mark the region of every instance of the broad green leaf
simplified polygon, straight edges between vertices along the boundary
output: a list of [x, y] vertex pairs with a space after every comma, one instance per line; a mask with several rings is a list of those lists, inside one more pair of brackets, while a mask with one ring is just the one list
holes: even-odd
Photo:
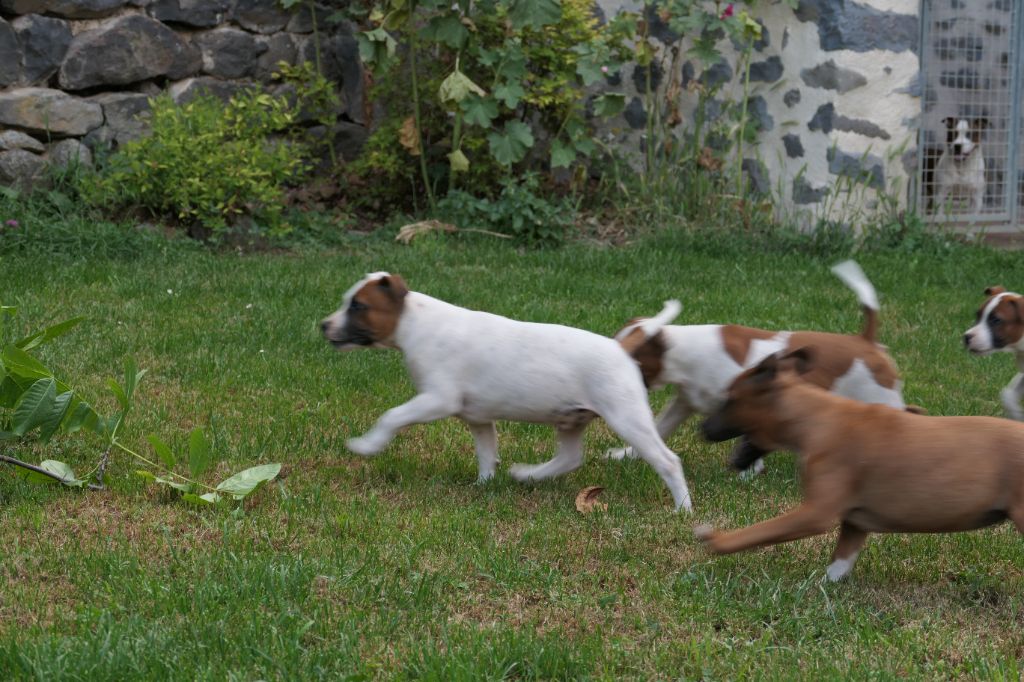
[[86, 319], [80, 316], [65, 321], [52, 326], [15, 342], [15, 346], [26, 351], [50, 341], [66, 333]]
[[127, 412], [130, 404], [124, 388], [113, 379], [107, 379], [107, 386], [108, 388], [117, 400], [123, 412]]
[[176, 463], [176, 458], [168, 446], [154, 434], [148, 434], [147, 439], [166, 468], [173, 469]]
[[505, 54], [497, 72], [497, 76], [507, 81], [521, 81], [527, 74], [526, 57], [520, 52], [515, 51]]
[[457, 68], [443, 80], [439, 88], [438, 93], [441, 103], [452, 110], [471, 93], [475, 93], [481, 97], [486, 95], [485, 91], [477, 85]]
[[457, 149], [447, 155], [450, 163], [451, 172], [465, 172], [469, 170], [470, 162], [461, 149]]
[[576, 152], [574, 147], [564, 143], [556, 138], [551, 145], [551, 168], [568, 167], [576, 159]]
[[462, 48], [469, 36], [469, 32], [457, 14], [447, 14], [433, 17], [421, 31], [421, 36], [430, 41], [439, 42], [456, 50]]
[[15, 407], [12, 417], [12, 431], [19, 435], [24, 435], [44, 422], [52, 410], [56, 397], [56, 382], [52, 377], [36, 381], [23, 395]]
[[41, 425], [40, 438], [43, 442], [47, 442], [58, 429], [65, 418], [74, 396], [73, 391], [66, 391], [56, 396], [49, 413], [45, 416]]
[[37, 483], [62, 483], [67, 486], [72, 487], [80, 487], [84, 485], [85, 481], [77, 478], [71, 468], [65, 463], [54, 460], [46, 460], [37, 465], [42, 469], [60, 477], [63, 481], [57, 481], [54, 479], [37, 472], [18, 467], [18, 475], [30, 482]]
[[64, 433], [73, 433], [83, 428], [102, 435], [102, 431], [97, 428], [102, 419], [86, 401], [78, 400], [71, 409], [63, 427]]
[[13, 408], [24, 391], [24, 390], [11, 376], [4, 376], [0, 381], [0, 408]]
[[519, 83], [515, 82], [506, 82], [496, 87], [493, 94], [496, 99], [503, 101], [508, 108], [514, 109], [525, 95], [525, 91]]
[[212, 457], [209, 444], [201, 428], [197, 427], [191, 432], [189, 442], [189, 469], [193, 478], [197, 478], [203, 474], [209, 467], [212, 462]]
[[527, 26], [537, 28], [556, 23], [562, 18], [562, 8], [559, 0], [511, 0], [509, 8], [509, 18], [513, 28], [520, 29]]
[[184, 494], [182, 499], [198, 506], [206, 506], [217, 503], [221, 500], [221, 496], [212, 492], [201, 495], [196, 495], [192, 493], [188, 493]]
[[125, 369], [124, 388], [130, 406], [135, 391], [142, 378], [146, 374], [147, 370], [138, 370], [137, 366], [133, 358], [127, 357], [124, 362]]
[[8, 345], [3, 349], [2, 358], [4, 366], [9, 374], [31, 379], [39, 379], [53, 376], [51, 371], [23, 350], [13, 345]]
[[476, 125], [485, 128], [491, 127], [491, 123], [498, 115], [498, 106], [496, 101], [489, 97], [482, 97], [475, 93], [471, 93], [459, 104], [464, 114], [464, 121], [471, 125]]
[[488, 135], [489, 147], [494, 158], [500, 163], [507, 166], [517, 162], [523, 158], [535, 142], [530, 127], [520, 121], [510, 121], [505, 124], [502, 133], [493, 132]]
[[397, 43], [383, 27], [360, 33], [356, 36], [359, 47], [360, 58], [364, 63], [376, 66], [384, 65], [394, 57], [397, 47]]
[[594, 114], [601, 117], [608, 117], [616, 115], [622, 112], [625, 107], [625, 95], [621, 93], [606, 93], [599, 96], [594, 99]]
[[216, 486], [216, 490], [220, 491], [232, 496], [236, 500], [242, 499], [251, 493], [264, 483], [273, 480], [279, 473], [282, 466], [278, 463], [274, 463], [252, 467], [240, 472], [226, 479]]

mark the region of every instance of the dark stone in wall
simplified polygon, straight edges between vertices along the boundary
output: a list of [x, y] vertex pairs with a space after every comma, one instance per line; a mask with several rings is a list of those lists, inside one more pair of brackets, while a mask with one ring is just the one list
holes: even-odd
[[154, 19], [137, 15], [130, 15], [113, 21], [107, 25], [75, 36], [59, 72], [60, 86], [71, 91], [103, 85], [124, 85], [160, 76], [178, 79], [197, 72], [202, 64], [199, 50], [187, 43], [170, 29]]
[[733, 71], [731, 66], [725, 61], [720, 61], [705, 69], [700, 78], [701, 84], [708, 88], [714, 88], [730, 81], [733, 76]]
[[643, 107], [641, 100], [637, 97], [633, 97], [623, 112], [623, 116], [631, 128], [638, 129], [645, 127], [647, 119], [647, 115]]
[[833, 59], [825, 62], [814, 67], [801, 70], [801, 78], [807, 86], [835, 90], [841, 95], [866, 84], [868, 79], [858, 72], [837, 66]]
[[102, 109], [98, 104], [70, 95], [58, 90], [44, 88], [26, 87], [0, 92], [0, 127], [9, 126], [22, 129], [31, 133], [54, 137], [81, 136], [98, 127], [103, 123]]
[[913, 97], [922, 97], [922, 87], [920, 75], [919, 71], [912, 76], [904, 86], [893, 90], [894, 93], [902, 94], [906, 94]]
[[666, 45], [677, 41], [681, 38], [680, 34], [671, 29], [667, 23], [661, 17], [653, 3], [646, 6], [644, 13], [644, 18], [647, 23], [649, 35]]
[[970, 68], [962, 68], [956, 71], [943, 71], [940, 75], [940, 84], [944, 86], [968, 90], [989, 90], [991, 86], [991, 79], [980, 75], [978, 71]]
[[783, 100], [787, 107], [791, 108], [801, 101], [801, 92], [797, 89], [791, 89], [784, 94]]
[[14, 84], [20, 79], [21, 73], [20, 65], [22, 57], [19, 45], [19, 41], [15, 29], [6, 21], [0, 18], [0, 65], [4, 65], [0, 70], [0, 87], [5, 87]]
[[946, 61], [953, 60], [971, 62], [977, 62], [982, 60], [984, 51], [982, 39], [978, 36], [960, 36], [953, 38], [940, 38], [935, 43], [935, 51], [938, 59]]
[[780, 57], [776, 56], [772, 56], [766, 60], [750, 64], [750, 82], [766, 82], [770, 83], [779, 80], [783, 74], [784, 68]]
[[868, 120], [850, 118], [843, 115], [838, 115], [833, 118], [833, 127], [837, 130], [859, 134], [864, 136], [886, 140], [892, 139], [889, 133], [876, 124]]
[[788, 134], [782, 137], [786, 152], [788, 158], [800, 158], [804, 156], [804, 149], [800, 137], [794, 134]]
[[768, 113], [766, 101], [762, 96], [759, 95], [748, 98], [747, 103], [747, 113], [749, 118], [757, 122], [760, 131], [769, 131], [773, 129], [774, 125], [774, 118]]
[[155, 0], [148, 10], [151, 16], [161, 21], [170, 22], [201, 28], [207, 28], [217, 26], [229, 18], [231, 7], [231, 0]]
[[27, 189], [31, 187], [34, 181], [41, 173], [45, 163], [42, 157], [23, 149], [12, 150], [0, 152], [0, 184], [11, 185]]
[[291, 35], [283, 33], [270, 36], [257, 38], [266, 48], [257, 61], [253, 74], [265, 82], [271, 81], [273, 75], [278, 69], [279, 62], [283, 61], [290, 64], [295, 62], [297, 52], [294, 40]]
[[202, 50], [203, 72], [218, 77], [227, 79], [242, 78], [251, 75], [257, 65], [257, 58], [268, 50], [267, 45], [257, 41], [256, 37], [248, 32], [231, 28], [219, 28], [214, 30], [198, 34], [193, 41]]
[[884, 189], [884, 166], [882, 160], [876, 155], [868, 154], [854, 155], [832, 147], [827, 150], [826, 156], [829, 166], [829, 170], [832, 174], [847, 177], [857, 182], [864, 183], [873, 188], [880, 190]]
[[803, 175], [799, 175], [793, 179], [792, 196], [794, 203], [802, 205], [812, 204], [820, 202], [828, 193], [828, 187], [818, 188], [813, 188], [807, 181]]
[[104, 124], [99, 128], [89, 133], [84, 140], [88, 146], [95, 148], [99, 145], [115, 148], [129, 141], [142, 137], [148, 128], [148, 121], [150, 112], [149, 97], [142, 93], [105, 93], [92, 97], [90, 101], [96, 102], [103, 108]]
[[[647, 91], [647, 73], [648, 69], [640, 65], [635, 65], [633, 69], [632, 78], [634, 86], [638, 92], [642, 93]], [[650, 64], [650, 87], [653, 92], [658, 88], [662, 80], [663, 74], [663, 69], [656, 61]]]
[[741, 165], [742, 170], [746, 173], [749, 183], [748, 187], [756, 194], [765, 195], [770, 194], [771, 190], [770, 176], [766, 167], [760, 160], [749, 158], [745, 158]]
[[[347, 32], [333, 35], [325, 38], [321, 36], [321, 68], [325, 77], [341, 85], [341, 98], [345, 114], [353, 121], [365, 124], [363, 72], [358, 55], [358, 44], [354, 36]], [[315, 59], [314, 43], [311, 39], [306, 41], [300, 52], [300, 56], [303, 61], [310, 61]]]
[[[314, 31], [313, 12], [307, 3], [302, 3], [294, 11], [285, 28], [286, 31], [292, 33], [310, 33]], [[327, 8], [317, 5], [316, 8], [316, 26], [319, 31], [323, 32], [329, 28], [328, 19], [331, 13]], [[602, 11], [598, 20], [604, 24]], [[594, 9], [601, 13], [600, 7], [595, 4]]]
[[284, 28], [291, 18], [291, 13], [283, 9], [276, 0], [237, 0], [234, 11], [233, 18], [239, 25], [248, 30], [266, 34], [277, 32]]
[[172, 85], [168, 90], [173, 100], [178, 104], [187, 104], [201, 95], [216, 97], [226, 102], [233, 96], [246, 89], [256, 87], [255, 83], [238, 81], [227, 81], [207, 76], [202, 76], [181, 81]]
[[[37, 84], [43, 82], [56, 72], [65, 56], [72, 40], [72, 34], [68, 24], [65, 20], [36, 15], [25, 15], [12, 22], [23, 49], [23, 64], [22, 73], [23, 81], [29, 84]], [[4, 59], [0, 57], [0, 64]]]
[[127, 0], [0, 0], [0, 10], [19, 15], [30, 14], [45, 14], [74, 19], [91, 19], [111, 16], [128, 4]]
[[808, 123], [808, 128], [813, 131], [820, 130], [825, 133], [830, 133], [833, 129], [833, 120], [835, 112], [835, 108], [833, 103], [829, 102], [819, 107], [813, 117]]
[[919, 26], [917, 16], [881, 11], [850, 0], [800, 0], [795, 16], [802, 22], [817, 22], [821, 48], [826, 51], [845, 50], [865, 52], [877, 49], [899, 52], [918, 49]]
[[681, 71], [681, 85], [683, 89], [686, 89], [695, 77], [695, 68], [692, 62], [688, 61], [683, 64]]

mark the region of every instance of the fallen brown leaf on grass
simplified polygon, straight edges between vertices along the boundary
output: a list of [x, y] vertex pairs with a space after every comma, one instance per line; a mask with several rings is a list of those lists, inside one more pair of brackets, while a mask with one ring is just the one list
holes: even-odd
[[575, 501], [576, 509], [581, 513], [590, 513], [594, 511], [607, 511], [608, 505], [597, 500], [604, 488], [601, 486], [589, 486], [582, 489], [577, 495]]

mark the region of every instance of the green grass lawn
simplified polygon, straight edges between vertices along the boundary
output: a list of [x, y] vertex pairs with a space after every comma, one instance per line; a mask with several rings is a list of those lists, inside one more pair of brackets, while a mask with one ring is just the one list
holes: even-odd
[[[244, 255], [158, 248], [124, 259], [51, 260], [44, 256], [0, 256], [0, 303], [19, 306], [14, 330], [26, 332], [78, 314], [90, 320], [40, 353], [44, 360], [110, 411], [102, 386], [129, 354], [148, 371], [123, 440], [147, 453], [146, 434], [156, 433], [182, 451], [191, 427], [205, 426], [221, 459], [211, 480], [257, 463], [283, 462], [283, 478], [246, 501], [244, 513], [191, 507], [145, 485], [127, 458], [116, 458], [103, 493], [33, 486], [0, 469], [0, 679], [474, 679], [973, 678], [1018, 679], [1024, 669], [1024, 542], [1009, 524], [965, 535], [873, 536], [849, 580], [836, 585], [823, 582], [834, 535], [719, 559], [705, 555], [690, 530], [699, 521], [730, 528], [767, 518], [795, 504], [799, 491], [792, 454], [774, 454], [763, 477], [745, 484], [724, 466], [728, 446], [702, 443], [691, 422], [668, 443], [681, 456], [694, 499], [695, 516], [672, 514], [669, 492], [646, 464], [603, 461], [598, 455], [617, 440], [598, 422], [588, 432], [586, 465], [550, 483], [522, 487], [504, 472], [509, 462], [546, 460], [554, 443], [549, 428], [511, 423], [498, 426], [503, 462], [494, 481], [479, 487], [471, 436], [455, 419], [409, 429], [375, 460], [346, 453], [344, 440], [414, 394], [397, 351], [336, 354], [318, 335], [316, 324], [364, 272], [385, 269], [402, 274], [413, 288], [461, 305], [528, 320], [566, 323], [609, 335], [632, 315], [656, 313], [669, 296], [684, 301], [680, 323], [731, 322], [768, 327], [857, 332], [862, 321], [855, 297], [827, 271], [837, 257], [663, 235], [619, 249], [577, 244], [555, 251], [516, 251], [504, 243], [427, 239], [405, 248], [374, 237], [330, 251]], [[883, 307], [879, 334], [904, 372], [907, 399], [937, 414], [1000, 414], [998, 391], [1015, 372], [1011, 357], [969, 358], [959, 342], [988, 284], [1024, 287], [1018, 255], [957, 247], [949, 251], [869, 253], [859, 259], [879, 291]], [[15, 449], [25, 459], [57, 458], [85, 471], [99, 458], [98, 443], [80, 435], [56, 439], [47, 449]], [[608, 512], [580, 515], [572, 504], [578, 489], [604, 485]]]

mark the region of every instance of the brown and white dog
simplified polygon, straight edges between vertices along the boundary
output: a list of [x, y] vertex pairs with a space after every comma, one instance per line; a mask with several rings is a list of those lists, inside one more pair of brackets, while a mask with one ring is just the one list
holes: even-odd
[[[393, 347], [402, 351], [418, 395], [408, 402], [387, 411], [366, 435], [348, 440], [347, 448], [365, 457], [379, 453], [405, 426], [456, 416], [467, 423], [475, 441], [480, 481], [493, 477], [498, 459], [495, 420], [511, 420], [550, 424], [557, 430], [558, 449], [553, 459], [538, 465], [513, 464], [509, 473], [519, 481], [540, 480], [570, 472], [583, 464], [583, 430], [598, 415], [656, 470], [670, 490], [677, 508], [693, 509], [679, 458], [671, 452], [657, 433], [643, 381], [634, 361], [615, 340], [589, 332], [561, 325], [521, 322], [484, 312], [465, 309], [408, 289], [402, 278], [382, 271], [367, 275], [348, 290], [339, 309], [320, 323], [324, 336], [341, 351], [364, 347]], [[641, 327], [648, 336], [679, 314], [679, 301], [668, 301], [663, 312]]]
[[[666, 441], [691, 414], [710, 415], [725, 401], [729, 385], [744, 369], [754, 365], [772, 353], [813, 345], [819, 350], [818, 363], [806, 379], [837, 394], [870, 403], [879, 403], [901, 409], [905, 407], [897, 369], [883, 347], [876, 342], [878, 301], [874, 288], [855, 261], [846, 261], [833, 267], [833, 272], [856, 293], [864, 311], [864, 325], [859, 335], [846, 335], [822, 332], [769, 331], [736, 325], [669, 325], [646, 340], [638, 328], [643, 320], [634, 320], [615, 335], [633, 355], [649, 388], [674, 384], [677, 392], [657, 418], [658, 432]], [[755, 474], [763, 469], [762, 457], [767, 453], [742, 442], [730, 457], [730, 464], [742, 472], [752, 466]], [[608, 450], [607, 456], [616, 459], [633, 456], [629, 448]]]
[[951, 198], [966, 199], [966, 212], [977, 214], [983, 209], [986, 187], [985, 170], [986, 166], [982, 151], [981, 139], [983, 131], [988, 127], [988, 121], [984, 118], [966, 118], [946, 117], [944, 121], [946, 128], [946, 141], [943, 151], [934, 169], [934, 182], [936, 186], [936, 201], [932, 211], [937, 213], [952, 210], [946, 203]]
[[770, 449], [789, 449], [797, 452], [804, 498], [801, 506], [776, 518], [730, 532], [718, 532], [707, 526], [698, 526], [694, 531], [713, 553], [725, 554], [826, 533], [840, 526], [838, 542], [826, 572], [829, 580], [838, 580], [850, 571], [869, 533], [966, 531], [981, 528], [1009, 519], [1024, 533], [1024, 424], [991, 417], [930, 417], [851, 400], [825, 391], [800, 377], [814, 371], [815, 350], [805, 348], [783, 355], [772, 355], [739, 376], [730, 387], [726, 403], [703, 423], [703, 433], [713, 442], [746, 434], [756, 445]]
[[1007, 416], [1016, 420], [1024, 420], [1024, 411], [1021, 407], [1021, 401], [1024, 396], [1024, 297], [997, 285], [985, 289], [986, 300], [976, 314], [975, 324], [964, 333], [963, 340], [966, 347], [972, 354], [987, 355], [1001, 351], [1014, 352], [1019, 373], [1001, 392], [1001, 400]]

